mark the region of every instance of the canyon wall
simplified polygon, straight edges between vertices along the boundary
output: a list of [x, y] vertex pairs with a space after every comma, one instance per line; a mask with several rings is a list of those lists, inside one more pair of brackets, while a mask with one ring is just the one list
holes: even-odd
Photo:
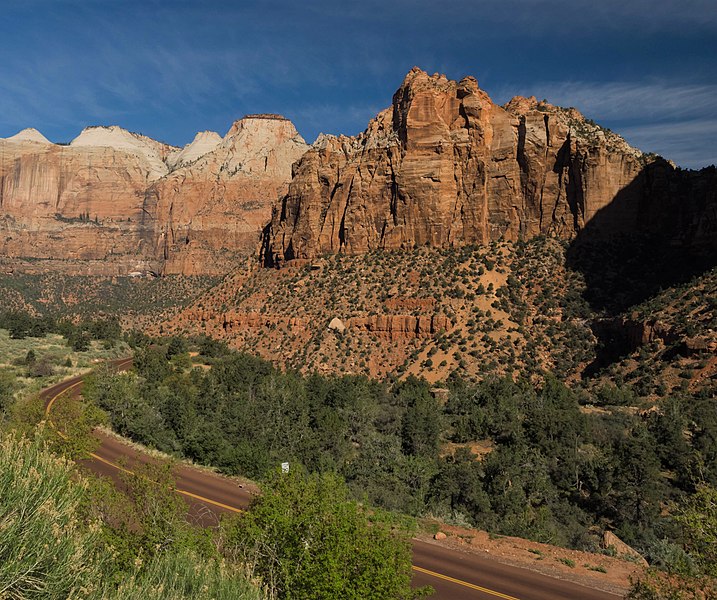
[[257, 251], [261, 230], [270, 217], [272, 205], [286, 190], [294, 163], [308, 147], [289, 120], [273, 115], [255, 115], [237, 121], [223, 138], [214, 132], [202, 132], [182, 150], [115, 127], [88, 127], [68, 145], [53, 145], [34, 129], [0, 141], [0, 256], [42, 270], [43, 261], [52, 261], [53, 267], [72, 273], [113, 275], [140, 272], [196, 274], [223, 274]]
[[407, 75], [389, 107], [374, 118], [363, 133], [354, 137], [322, 136], [309, 148], [290, 121], [276, 115], [250, 115], [236, 122], [223, 138], [215, 132], [201, 132], [181, 150], [114, 126], [87, 128], [68, 145], [54, 145], [33, 129], [0, 141], [0, 256], [8, 269], [58, 269], [68, 273], [117, 275], [135, 273], [222, 275], [260, 254], [265, 266], [307, 262], [329, 253], [359, 254], [370, 250], [457, 246], [546, 235], [567, 239], [603, 232], [646, 232], [660, 235], [671, 244], [700, 247], [709, 253], [717, 251], [716, 171], [687, 172], [629, 146], [621, 137], [587, 120], [576, 109], [565, 109], [518, 96], [502, 107], [494, 103], [471, 76], [457, 82], [415, 68]]

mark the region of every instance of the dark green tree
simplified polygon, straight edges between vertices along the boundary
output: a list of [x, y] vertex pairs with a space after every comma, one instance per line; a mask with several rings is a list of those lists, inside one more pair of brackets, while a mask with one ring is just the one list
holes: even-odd
[[414, 456], [426, 458], [437, 458], [442, 427], [442, 409], [436, 398], [431, 393], [427, 382], [411, 376], [397, 388], [398, 399], [407, 407], [402, 424], [402, 446], [405, 453]]

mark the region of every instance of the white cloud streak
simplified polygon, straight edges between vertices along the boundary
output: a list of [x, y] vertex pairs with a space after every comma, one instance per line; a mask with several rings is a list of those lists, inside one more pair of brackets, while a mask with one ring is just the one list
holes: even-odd
[[532, 95], [561, 106], [574, 106], [589, 117], [604, 119], [685, 119], [702, 117], [706, 114], [717, 113], [717, 84], [681, 84], [667, 81], [627, 82], [577, 82], [545, 82], [529, 85], [503, 86], [497, 91], [496, 98], [500, 101], [507, 101], [510, 96], [518, 94], [528, 96]]

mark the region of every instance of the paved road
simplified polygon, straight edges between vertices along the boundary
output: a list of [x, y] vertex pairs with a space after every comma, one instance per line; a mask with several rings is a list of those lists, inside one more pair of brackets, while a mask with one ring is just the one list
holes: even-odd
[[[437, 591], [433, 598], [440, 600], [494, 600], [499, 597], [505, 600], [617, 600], [618, 596], [566, 581], [553, 578], [525, 569], [503, 564], [484, 556], [448, 549], [432, 543], [413, 540], [414, 584], [419, 585], [430, 585]], [[178, 492], [188, 500], [191, 514], [200, 521], [206, 523], [216, 519], [220, 512], [239, 512], [248, 507], [252, 497], [251, 491], [232, 480], [213, 473], [180, 465], [175, 471]], [[148, 463], [154, 459], [99, 431], [94, 432], [100, 443], [98, 449], [83, 463], [93, 471], [118, 481], [120, 471], [131, 471], [139, 463]], [[79, 394], [82, 384], [82, 377], [76, 377], [51, 386], [42, 392], [48, 416], [56, 399], [64, 394]], [[112, 362], [116, 369], [127, 369], [131, 364], [131, 358]]]

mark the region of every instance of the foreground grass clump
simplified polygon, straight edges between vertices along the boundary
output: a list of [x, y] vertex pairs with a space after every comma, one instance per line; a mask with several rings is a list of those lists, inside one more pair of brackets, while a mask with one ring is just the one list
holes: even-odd
[[99, 526], [94, 523], [83, 523], [77, 512], [84, 498], [86, 487], [81, 481], [73, 480], [71, 467], [64, 459], [53, 456], [46, 451], [41, 441], [7, 436], [0, 440], [0, 597], [11, 599], [40, 598], [46, 599], [89, 598], [97, 592], [101, 564], [96, 553], [99, 540]]
[[164, 600], [205, 598], [215, 600], [262, 600], [262, 594], [249, 583], [243, 574], [238, 574], [221, 561], [210, 559], [203, 559], [191, 551], [184, 550], [172, 554], [157, 556], [140, 572], [119, 585], [117, 589], [105, 597], [109, 600]]

